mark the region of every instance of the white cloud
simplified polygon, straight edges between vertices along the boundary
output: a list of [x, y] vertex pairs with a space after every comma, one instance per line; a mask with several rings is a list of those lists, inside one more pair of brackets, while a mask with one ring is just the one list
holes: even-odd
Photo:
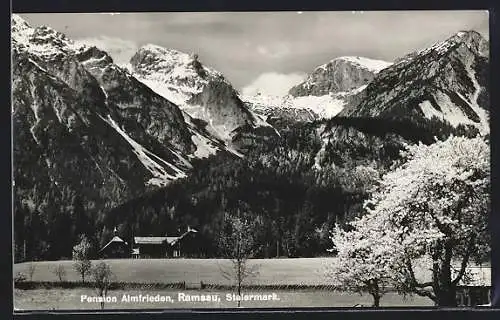
[[259, 54], [263, 55], [267, 55], [269, 54], [268, 49], [264, 46], [258, 46], [256, 49]]
[[107, 52], [113, 59], [116, 64], [120, 65], [124, 65], [130, 62], [130, 58], [138, 51], [138, 46], [135, 42], [114, 37], [100, 36], [101, 37], [83, 38], [74, 40], [79, 43], [97, 47], [98, 48]]
[[260, 75], [253, 81], [248, 85], [242, 89], [242, 95], [254, 95], [260, 92], [260, 93], [265, 95], [282, 96], [286, 95], [291, 87], [304, 81], [306, 74], [300, 73], [296, 73], [284, 74], [273, 72], [268, 72]]
[[282, 58], [287, 56], [291, 54], [291, 51], [288, 44], [283, 43], [278, 43], [271, 45], [267, 46], [261, 45], [257, 46], [256, 49], [257, 53], [267, 58]]

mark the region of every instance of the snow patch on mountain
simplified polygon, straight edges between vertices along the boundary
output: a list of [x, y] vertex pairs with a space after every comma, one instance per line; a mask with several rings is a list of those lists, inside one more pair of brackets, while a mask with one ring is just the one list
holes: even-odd
[[346, 102], [337, 96], [331, 95], [325, 95], [323, 96], [307, 96], [297, 97], [290, 101], [286, 101], [286, 106], [294, 108], [305, 109], [309, 109], [316, 113], [322, 118], [326, 119], [331, 118], [335, 116], [342, 110], [346, 103]]
[[334, 59], [329, 62], [318, 67], [325, 70], [329, 63], [330, 64], [334, 61], [346, 61], [356, 65], [359, 67], [363, 68], [376, 73], [392, 65], [392, 62], [389, 62], [381, 60], [367, 58], [363, 57], [355, 56], [343, 56]]
[[141, 77], [142, 76], [135, 75], [136, 78], [147, 86], [151, 89], [156, 93], [177, 105], [184, 111], [186, 111], [186, 102], [190, 97], [185, 93], [180, 90], [173, 87], [170, 87], [159, 81], [152, 80]]
[[312, 95], [295, 97], [291, 95], [287, 95], [283, 97], [259, 95], [253, 96], [241, 96], [241, 99], [251, 105], [253, 110], [262, 114], [267, 115], [272, 114], [276, 109], [286, 110], [293, 109], [309, 111], [312, 119], [329, 119], [335, 117], [347, 104], [350, 97], [363, 91], [367, 87], [364, 85], [349, 91], [339, 92], [334, 94], [332, 93], [326, 95], [316, 96]]
[[472, 82], [475, 90], [471, 98], [471, 103], [464, 99], [469, 105], [479, 118], [480, 120], [479, 130], [482, 135], [488, 134], [490, 130], [489, 125], [489, 115], [488, 111], [480, 107], [478, 103], [478, 98], [480, 94], [481, 90], [480, 84], [478, 83], [476, 75], [474, 70], [467, 64], [466, 68], [468, 75]]
[[426, 100], [420, 103], [419, 106], [427, 119], [435, 117], [441, 120], [446, 121], [455, 127], [461, 124], [470, 124], [474, 125], [475, 123], [471, 120], [461, 111], [459, 107], [454, 104], [447, 95], [439, 94], [436, 97], [436, 101], [441, 109], [441, 111], [436, 110], [428, 100]]
[[22, 49], [42, 57], [55, 56], [60, 53], [66, 53], [72, 51], [77, 51], [81, 49], [82, 45], [76, 43], [61, 33], [47, 26], [32, 27], [23, 19], [17, 15], [13, 14], [11, 18], [11, 41]]
[[152, 44], [147, 44], [139, 49], [138, 53], [144, 53], [147, 55], [141, 60], [135, 61], [133, 56], [128, 68], [139, 79], [144, 83], [154, 88], [158, 93], [167, 98], [173, 94], [175, 100], [184, 104], [195, 94], [201, 92], [204, 86], [208, 84], [208, 79], [200, 76], [199, 71], [205, 72], [213, 77], [222, 77], [222, 74], [206, 66], [202, 66], [200, 70], [196, 70], [192, 65], [194, 59], [191, 55], [172, 49], [165, 48]]
[[200, 135], [201, 134], [196, 134], [191, 137], [191, 138], [193, 142], [197, 148], [195, 152], [194, 151], [194, 156], [198, 158], [207, 158], [211, 155], [215, 154], [216, 153], [218, 149], [210, 145], [210, 141], [206, 138]]
[[226, 142], [227, 146], [231, 145], [238, 128], [248, 126], [254, 129], [271, 126], [263, 118], [249, 110], [239, 98], [236, 91], [220, 72], [204, 65], [199, 61], [197, 55], [190, 55], [176, 50], [164, 48], [156, 45], [149, 44], [140, 48], [132, 58], [128, 67], [136, 78], [156, 93], [179, 106], [181, 110], [193, 118], [200, 119], [207, 123], [206, 130], [219, 139]]
[[441, 119], [443, 118], [443, 114], [432, 106], [431, 102], [428, 100], [426, 100], [419, 103], [419, 106], [424, 115], [427, 119], [431, 119], [434, 117], [440, 118]]
[[[180, 169], [157, 156], [153, 153], [145, 148], [134, 140], [113, 120], [109, 114], [106, 119], [99, 115], [100, 118], [107, 123], [114, 129], [130, 144], [138, 158], [145, 167], [154, 176], [146, 183], [150, 185], [166, 186], [170, 181], [186, 177], [186, 173]], [[167, 172], [164, 165], [171, 169], [171, 173]], [[158, 163], [163, 163], [163, 166]]]

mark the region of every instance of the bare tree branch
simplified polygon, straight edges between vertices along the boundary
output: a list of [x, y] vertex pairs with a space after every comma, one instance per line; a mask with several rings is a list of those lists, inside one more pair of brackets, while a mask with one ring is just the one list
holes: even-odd
[[431, 292], [429, 291], [417, 289], [416, 290], [415, 288], [414, 293], [420, 296], [427, 297], [436, 302], [437, 300], [436, 296]]
[[413, 289], [420, 288], [425, 288], [433, 285], [433, 282], [431, 281], [422, 283], [418, 283], [418, 282], [416, 279], [411, 261], [409, 258], [407, 258], [406, 263], [407, 267], [410, 277], [410, 284]]
[[468, 262], [473, 250], [476, 236], [472, 233], [470, 237], [468, 243], [467, 250], [462, 260], [460, 270], [457, 276], [452, 282], [452, 283], [455, 287], [458, 283], [463, 277], [465, 273]]

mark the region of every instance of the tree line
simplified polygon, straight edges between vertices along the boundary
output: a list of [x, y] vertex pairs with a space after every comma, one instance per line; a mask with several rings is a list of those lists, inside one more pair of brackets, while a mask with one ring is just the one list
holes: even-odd
[[[207, 159], [197, 160], [188, 178], [179, 180], [164, 188], [150, 192], [110, 209], [101, 209], [107, 206], [95, 206], [98, 210], [84, 205], [85, 196], [69, 189], [64, 191], [64, 199], [56, 203], [51, 203], [51, 190], [46, 191], [44, 199], [36, 199], [39, 205], [35, 206], [19, 196], [15, 197], [14, 233], [15, 239], [15, 260], [53, 260], [72, 257], [72, 247], [79, 241], [79, 235], [84, 235], [90, 240], [94, 254], [113, 237], [112, 229], [117, 226], [121, 237], [128, 242], [135, 236], [158, 236], [182, 234], [187, 225], [197, 228], [204, 240], [200, 245], [200, 256], [217, 257], [222, 255], [217, 245], [223, 229], [225, 215], [243, 210], [255, 217], [257, 242], [262, 243], [260, 250], [254, 254], [258, 257], [307, 257], [325, 255], [330, 245], [329, 232], [336, 223], [344, 223], [361, 214], [363, 205], [379, 178], [400, 160], [399, 152], [405, 142], [414, 142], [395, 133], [374, 131], [387, 130], [386, 126], [361, 120], [336, 120], [299, 124], [280, 128], [281, 137], [258, 143], [248, 150], [244, 158], [233, 157], [226, 154], [219, 154]], [[355, 130], [358, 137], [354, 140], [331, 139], [325, 146], [317, 128], [323, 125], [328, 130]], [[451, 135], [452, 130], [443, 125], [441, 131]]]

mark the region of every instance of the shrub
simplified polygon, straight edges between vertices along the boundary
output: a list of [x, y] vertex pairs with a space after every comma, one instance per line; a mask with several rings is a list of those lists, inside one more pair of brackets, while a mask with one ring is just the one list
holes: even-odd
[[26, 281], [26, 276], [25, 274], [21, 272], [17, 272], [14, 278], [14, 282], [15, 284], [20, 283]]
[[62, 282], [65, 281], [66, 277], [66, 271], [63, 265], [61, 264], [60, 264], [55, 267], [54, 268], [52, 271], [57, 277], [61, 283]]
[[[108, 264], [101, 262], [91, 269], [91, 273], [94, 281], [96, 290], [99, 296], [105, 298], [110, 287], [112, 280], [114, 276]], [[101, 309], [104, 309], [104, 299], [101, 303]]]
[[33, 281], [33, 276], [36, 269], [36, 265], [32, 263], [31, 262], [28, 268], [28, 273], [30, 281]]

